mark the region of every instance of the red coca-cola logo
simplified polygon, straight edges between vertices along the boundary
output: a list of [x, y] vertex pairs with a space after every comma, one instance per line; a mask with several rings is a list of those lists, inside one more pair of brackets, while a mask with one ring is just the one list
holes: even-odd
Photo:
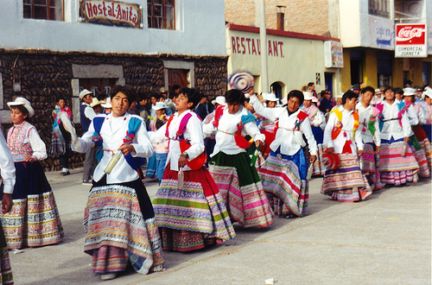
[[426, 25], [422, 24], [412, 25], [413, 24], [408, 25], [404, 24], [405, 25], [396, 25], [396, 44], [399, 45], [420, 45], [425, 44]]

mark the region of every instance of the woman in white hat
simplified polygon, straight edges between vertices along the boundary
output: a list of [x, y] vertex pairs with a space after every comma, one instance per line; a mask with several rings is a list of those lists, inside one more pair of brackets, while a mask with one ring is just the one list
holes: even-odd
[[418, 178], [419, 165], [416, 160], [412, 149], [408, 142], [412, 131], [409, 119], [406, 110], [404, 102], [396, 99], [394, 90], [390, 87], [387, 87], [383, 90], [384, 98], [383, 102], [376, 105], [380, 113], [378, 117], [381, 137], [381, 142], [378, 166], [381, 176], [381, 182], [387, 184], [399, 186], [412, 182], [417, 182]]
[[430, 144], [428, 139], [426, 133], [422, 127], [425, 122], [425, 117], [426, 115], [421, 105], [416, 102], [416, 96], [417, 90], [411, 87], [403, 88], [404, 99], [407, 110], [408, 117], [411, 125], [412, 131], [409, 140], [409, 145], [413, 148], [415, 157], [419, 165], [419, 177], [424, 178], [430, 178], [430, 170], [428, 161], [426, 155], [427, 152], [430, 152]]
[[[147, 165], [146, 178], [156, 178], [160, 182], [162, 179], [165, 167], [168, 151], [168, 141], [166, 137], [162, 137], [161, 139], [153, 142], [154, 153], [149, 159]], [[167, 107], [164, 102], [157, 102], [152, 108], [155, 112], [156, 116], [150, 120], [150, 131], [155, 132], [167, 122], [168, 118], [165, 113]]]
[[[262, 119], [259, 125], [260, 132], [265, 136], [265, 140], [266, 144], [263, 148], [263, 154], [264, 158], [267, 158], [271, 150], [270, 149], [270, 145], [273, 141], [275, 138], [275, 122], [271, 120], [261, 116], [259, 116], [263, 118]], [[277, 105], [279, 100], [274, 93], [265, 93], [264, 92], [263, 97], [266, 107], [272, 109], [276, 108]]]
[[304, 98], [303, 105], [301, 109], [308, 114], [309, 119], [311, 124], [311, 128], [316, 142], [317, 143], [318, 151], [317, 158], [313, 164], [313, 176], [320, 176], [324, 175], [325, 170], [325, 166], [322, 162], [323, 146], [322, 147], [323, 141], [323, 137], [325, 125], [325, 119], [324, 115], [313, 102], [317, 102], [317, 98], [311, 94], [313, 93], [306, 91], [308, 92], [303, 92]]
[[117, 86], [112, 89], [111, 98], [113, 110], [109, 115], [100, 114], [93, 119], [87, 132], [80, 138], [73, 141], [72, 146], [73, 150], [84, 153], [96, 144], [102, 145], [103, 155], [94, 172], [93, 179], [93, 186], [90, 190], [85, 213], [84, 222], [86, 233], [84, 251], [93, 257], [92, 268], [94, 273], [99, 275], [102, 280], [114, 279], [120, 272], [124, 272], [129, 262], [135, 271], [145, 275], [149, 272], [162, 270], [164, 261], [161, 255], [161, 241], [155, 221], [153, 206], [138, 173], [144, 157], [149, 157], [153, 152], [143, 120], [139, 116], [126, 113], [131, 103], [134, 99], [130, 89], [123, 86]]
[[47, 151], [44, 143], [41, 139], [35, 127], [27, 121], [30, 118], [34, 115], [34, 110], [29, 101], [22, 97], [17, 97], [14, 101], [7, 103], [11, 111], [11, 120], [13, 125], [9, 130], [7, 134], [7, 142], [12, 154], [16, 170], [16, 182], [12, 196], [13, 202], [12, 212], [3, 215], [1, 219], [4, 226], [6, 241], [10, 249], [17, 249], [27, 247], [36, 247], [60, 243], [63, 238], [63, 230], [53, 192], [42, 167], [39, 161], [43, 160], [47, 158]]

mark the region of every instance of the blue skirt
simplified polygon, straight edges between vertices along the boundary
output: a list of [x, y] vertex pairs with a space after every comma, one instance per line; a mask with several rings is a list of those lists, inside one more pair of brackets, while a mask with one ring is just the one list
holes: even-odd
[[311, 126], [312, 132], [317, 144], [321, 144], [323, 143], [323, 139], [324, 131], [319, 127]]
[[308, 168], [309, 164], [306, 159], [303, 149], [301, 149], [296, 153], [293, 155], [285, 155], [280, 153], [280, 147], [276, 152], [272, 151], [271, 151], [270, 155], [273, 156], [278, 156], [282, 158], [283, 159], [289, 160], [294, 162], [298, 167], [301, 180], [306, 180], [307, 176]]

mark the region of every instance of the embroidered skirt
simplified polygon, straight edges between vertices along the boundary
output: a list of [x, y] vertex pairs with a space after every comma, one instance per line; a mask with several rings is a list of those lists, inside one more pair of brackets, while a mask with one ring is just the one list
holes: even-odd
[[267, 197], [265, 193], [255, 166], [250, 165], [251, 161], [247, 153], [243, 152], [235, 155], [230, 155], [220, 152], [211, 159], [209, 169], [222, 195], [225, 202], [232, 221], [238, 223], [244, 227], [252, 227], [265, 228], [270, 227], [273, 221], [272, 212]]
[[364, 200], [373, 193], [365, 177], [362, 173], [359, 163], [357, 155], [351, 154], [339, 154], [340, 160], [340, 167], [335, 170], [326, 170], [322, 184], [321, 193], [329, 196], [334, 200], [345, 202], [356, 202]]
[[376, 148], [374, 143], [366, 143], [365, 142], [361, 160], [362, 171], [368, 180], [368, 182], [373, 190], [378, 190], [382, 189], [385, 185], [381, 183], [380, 174], [378, 170], [377, 164], [379, 159], [376, 153]]
[[13, 284], [13, 278], [9, 256], [6, 241], [1, 224], [0, 225], [0, 284], [2, 285], [6, 285]]
[[298, 216], [302, 216], [307, 206], [309, 196], [308, 191], [308, 186], [306, 178], [308, 169], [308, 164], [302, 149], [300, 149], [295, 155], [291, 156], [279, 155], [273, 152], [269, 156], [259, 171], [261, 178], [263, 187], [267, 195], [273, 210], [276, 215], [285, 216], [291, 214]]
[[178, 172], [171, 170], [167, 167], [153, 203], [155, 208], [156, 218], [156, 222], [160, 229], [162, 239], [163, 249], [170, 251], [188, 252], [201, 249], [205, 247], [216, 243], [220, 244], [234, 237], [235, 233], [223, 200], [213, 179], [207, 169], [192, 170], [183, 172], [183, 181], [179, 186]]
[[[381, 181], [386, 184], [399, 185], [405, 184], [409, 182], [416, 182], [419, 166], [416, 160], [412, 148], [408, 145], [407, 147], [402, 139], [398, 140], [392, 140], [382, 140], [380, 150], [380, 156], [378, 164], [378, 168], [381, 174]], [[405, 155], [401, 154], [405, 149]]]
[[155, 221], [153, 208], [144, 186], [140, 180], [118, 184], [106, 184], [105, 176], [99, 182], [95, 183], [90, 191], [86, 209], [84, 215], [84, 225], [86, 232], [84, 251], [93, 257], [92, 267], [94, 272], [98, 274], [112, 273], [124, 271], [129, 261], [136, 272], [143, 274], [153, 271], [159, 271], [163, 269], [164, 260], [161, 255], [161, 241]]
[[57, 207], [54, 196], [43, 169], [39, 162], [33, 162], [29, 163], [21, 162], [15, 163], [16, 173], [16, 182], [12, 196], [13, 201], [13, 205], [10, 212], [1, 216], [1, 220], [8, 248], [13, 249], [28, 247], [37, 247], [56, 244], [61, 242], [63, 238], [63, 230]]

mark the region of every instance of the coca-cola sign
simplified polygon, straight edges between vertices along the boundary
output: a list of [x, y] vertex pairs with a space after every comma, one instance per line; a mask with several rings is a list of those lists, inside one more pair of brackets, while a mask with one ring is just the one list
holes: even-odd
[[427, 29], [426, 24], [396, 24], [395, 29], [395, 35], [396, 33], [395, 42], [395, 57], [427, 57], [427, 39], [426, 37], [427, 33]]

